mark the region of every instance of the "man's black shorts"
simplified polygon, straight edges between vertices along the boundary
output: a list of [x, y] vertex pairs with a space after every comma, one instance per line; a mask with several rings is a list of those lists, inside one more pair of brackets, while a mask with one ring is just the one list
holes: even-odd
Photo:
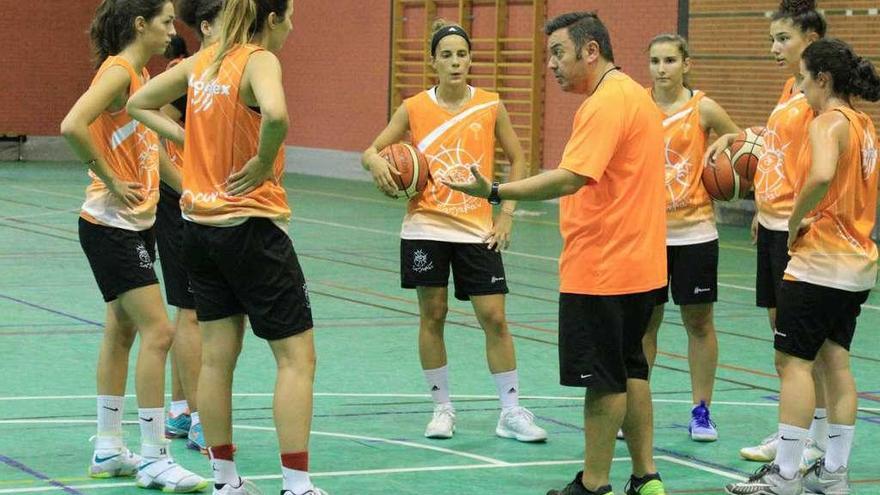
[[560, 384], [568, 386], [584, 387], [595, 390], [609, 392], [625, 392], [627, 379], [647, 379], [649, 370], [642, 346], [642, 340], [656, 302], [655, 290], [633, 294], [605, 296], [561, 293], [559, 303], [559, 342]]

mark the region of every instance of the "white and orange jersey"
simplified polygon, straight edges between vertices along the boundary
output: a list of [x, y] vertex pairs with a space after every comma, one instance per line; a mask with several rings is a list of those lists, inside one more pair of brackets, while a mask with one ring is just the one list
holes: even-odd
[[790, 78], [786, 83], [779, 101], [769, 117], [764, 135], [764, 153], [759, 161], [754, 180], [755, 199], [759, 223], [769, 230], [788, 231], [788, 220], [791, 215], [794, 202], [794, 191], [799, 188], [807, 170], [799, 168], [798, 156], [807, 137], [808, 127], [814, 115], [804, 95], [795, 88], [796, 78]]
[[690, 245], [712, 241], [718, 238], [712, 201], [701, 181], [703, 166], [703, 156], [707, 147], [708, 132], [701, 125], [700, 103], [705, 95], [699, 91], [693, 91], [691, 99], [681, 108], [669, 116], [662, 112], [663, 119], [665, 151], [665, 177], [667, 224], [666, 244], [672, 246]]
[[[818, 218], [791, 250], [791, 259], [785, 272], [787, 276], [808, 283], [850, 291], [862, 291], [872, 289], [876, 283], [878, 251], [876, 244], [870, 237], [876, 218], [878, 176], [877, 169], [878, 154], [875, 129], [871, 119], [868, 115], [846, 107], [839, 107], [832, 110], [841, 112], [849, 121], [849, 140], [847, 148], [838, 161], [836, 173], [823, 200], [807, 217]], [[801, 168], [809, 170], [812, 153], [808, 139], [800, 156]]]
[[[124, 108], [115, 112], [103, 111], [89, 127], [91, 137], [101, 156], [119, 180], [141, 184], [145, 199], [135, 207], [129, 208], [110, 192], [102, 181], [90, 171], [91, 182], [86, 190], [86, 196], [80, 216], [91, 223], [135, 231], [148, 230], [154, 223], [159, 193], [159, 140], [155, 133], [131, 117]], [[104, 61], [93, 80], [92, 85], [111, 67], [118, 66], [125, 68], [129, 73], [131, 80], [128, 91], [129, 95], [133, 94], [149, 80], [149, 74], [145, 69], [139, 75], [127, 60], [118, 56], [111, 56]]]
[[482, 243], [492, 229], [492, 208], [485, 200], [454, 191], [442, 184], [440, 180], [465, 181], [471, 179], [470, 166], [476, 164], [485, 177], [493, 177], [495, 146], [495, 125], [499, 102], [498, 94], [470, 87], [472, 97], [457, 113], [449, 112], [438, 104], [434, 88], [420, 93], [404, 101], [414, 145], [427, 157], [431, 178], [423, 192], [410, 199], [400, 235], [406, 239], [420, 239], [467, 243]]
[[282, 180], [284, 171], [283, 146], [273, 162], [274, 176], [244, 196], [229, 196], [226, 191], [228, 177], [239, 170], [257, 154], [262, 116], [239, 99], [243, 73], [250, 56], [263, 48], [250, 44], [234, 46], [223, 60], [215, 76], [208, 78], [206, 72], [213, 63], [217, 48], [216, 44], [197, 53], [188, 87], [182, 181], [181, 208], [183, 217], [198, 224], [217, 226], [232, 226], [241, 224], [251, 217], [268, 218], [280, 224], [289, 222], [291, 214]]

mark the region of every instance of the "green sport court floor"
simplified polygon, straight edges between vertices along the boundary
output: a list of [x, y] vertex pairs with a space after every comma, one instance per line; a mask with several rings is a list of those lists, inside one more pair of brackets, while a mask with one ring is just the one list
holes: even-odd
[[[493, 383], [485, 365], [483, 336], [468, 304], [452, 302], [447, 329], [452, 389], [459, 416], [454, 440], [430, 442], [421, 435], [432, 410], [417, 360], [417, 316], [414, 293], [398, 288], [398, 231], [404, 204], [382, 198], [369, 183], [290, 174], [285, 180], [295, 212], [291, 229], [311, 290], [316, 329], [318, 360], [311, 455], [314, 480], [331, 494], [542, 494], [571, 480], [583, 457], [581, 391], [557, 385], [557, 257], [560, 247], [554, 204], [522, 204], [528, 216], [517, 217], [511, 249], [505, 256], [511, 293], [506, 301], [511, 330], [515, 337], [524, 403], [551, 434], [547, 444], [529, 445], [494, 437], [497, 407]], [[139, 493], [130, 479], [92, 480], [85, 476], [94, 428], [94, 369], [105, 309], [77, 240], [76, 219], [87, 177], [77, 163], [0, 163], [0, 463], [0, 494], [53, 493], [109, 495]], [[775, 429], [778, 387], [765, 312], [754, 307], [754, 251], [743, 228], [721, 227], [720, 300], [715, 309], [721, 351], [713, 412], [721, 437], [715, 444], [692, 444], [686, 431], [691, 401], [685, 335], [676, 307], [669, 305], [661, 332], [661, 352], [653, 379], [657, 463], [671, 494], [718, 494], [729, 481], [741, 479], [759, 466], [739, 459], [737, 451]], [[274, 367], [267, 345], [249, 334], [236, 374], [234, 423], [240, 471], [267, 493], [278, 493], [280, 468], [270, 414]], [[852, 364], [860, 393], [856, 440], [850, 468], [856, 494], [880, 494], [880, 472], [871, 446], [880, 441], [880, 295], [873, 294], [864, 308], [854, 343]], [[181, 463], [208, 477], [210, 468], [205, 458], [176, 441], [172, 452]], [[619, 443], [612, 475], [619, 494], [629, 473], [625, 446]], [[130, 394], [126, 407], [128, 445], [137, 448], [136, 404]]]

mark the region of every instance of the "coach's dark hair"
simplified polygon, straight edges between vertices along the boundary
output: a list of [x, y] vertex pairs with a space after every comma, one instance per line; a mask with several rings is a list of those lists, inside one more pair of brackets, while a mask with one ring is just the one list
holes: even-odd
[[612, 46], [608, 31], [595, 12], [580, 11], [563, 14], [547, 22], [544, 29], [546, 35], [550, 35], [556, 31], [564, 28], [568, 28], [569, 37], [574, 43], [578, 59], [580, 59], [583, 47], [590, 41], [596, 41], [599, 47], [601, 56], [610, 62], [614, 62]]
[[200, 40], [204, 38], [201, 29], [202, 22], [212, 23], [217, 19], [223, 8], [224, 0], [178, 0], [176, 6], [176, 11], [177, 15], [184, 23], [195, 31]]
[[880, 101], [880, 77], [871, 61], [857, 55], [848, 44], [838, 39], [829, 38], [815, 41], [806, 48], [801, 56], [812, 78], [816, 78], [821, 73], [828, 73], [832, 80], [833, 92], [837, 95], [847, 98], [854, 95], [868, 101]]
[[134, 22], [139, 16], [149, 22], [161, 13], [164, 6], [172, 0], [102, 0], [97, 9], [90, 27], [90, 37], [92, 42], [96, 63], [98, 67], [109, 57], [119, 53], [135, 40], [136, 33]]
[[789, 20], [804, 33], [815, 32], [820, 37], [824, 37], [827, 31], [827, 22], [823, 16], [816, 8], [816, 0], [782, 0], [777, 11], [773, 14], [772, 19], [774, 21], [785, 19]]
[[207, 72], [210, 76], [216, 74], [222, 61], [234, 46], [248, 43], [258, 33], [262, 32], [268, 21], [269, 14], [274, 13], [280, 17], [284, 17], [292, 0], [225, 0], [223, 12], [224, 17], [219, 38], [219, 46], [214, 62]]

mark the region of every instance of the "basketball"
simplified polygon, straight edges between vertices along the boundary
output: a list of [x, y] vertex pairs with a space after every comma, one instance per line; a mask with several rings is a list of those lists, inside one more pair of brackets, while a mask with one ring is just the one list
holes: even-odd
[[388, 161], [399, 171], [400, 175], [393, 175], [399, 191], [403, 192], [407, 198], [412, 197], [425, 189], [429, 178], [429, 172], [427, 160], [423, 154], [412, 145], [405, 143], [395, 143], [380, 151], [380, 156]]
[[726, 150], [718, 154], [714, 165], [710, 164], [703, 169], [701, 180], [706, 190], [713, 199], [719, 201], [729, 201], [744, 198], [752, 186], [751, 182], [740, 176], [736, 171], [732, 163], [731, 156], [729, 150]]
[[754, 176], [760, 159], [764, 151], [764, 142], [763, 135], [767, 128], [757, 126], [745, 129], [739, 134], [729, 148], [730, 157], [734, 168], [739, 175], [750, 182], [754, 181]]

